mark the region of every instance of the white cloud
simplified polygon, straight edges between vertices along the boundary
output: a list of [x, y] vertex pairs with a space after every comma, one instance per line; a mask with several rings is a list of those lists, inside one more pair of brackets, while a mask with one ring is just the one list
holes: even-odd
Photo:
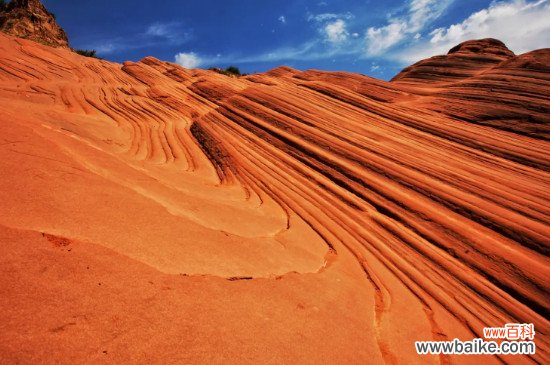
[[353, 14], [349, 13], [331, 13], [313, 14], [309, 13], [307, 16], [307, 21], [324, 22], [331, 20], [340, 19], [351, 19], [354, 17]]
[[438, 54], [445, 54], [452, 47], [466, 40], [491, 37], [501, 40], [513, 51], [517, 54], [540, 48], [548, 47], [550, 43], [550, 4], [548, 0], [531, 1], [521, 0], [509, 0], [505, 1], [494, 2], [487, 8], [472, 14], [462, 22], [451, 25], [445, 28], [439, 28], [431, 32], [429, 39], [419, 44], [415, 44], [395, 55], [400, 61], [410, 63]]
[[[308, 13], [307, 18], [307, 22], [314, 22], [318, 24], [318, 31], [325, 39], [329, 43], [333, 45], [337, 45], [346, 41], [351, 36], [347, 29], [348, 25], [346, 21], [354, 18], [354, 14], [348, 13], [326, 13], [316, 14]], [[354, 38], [356, 33], [350, 34]]]
[[123, 51], [153, 47], [164, 45], [181, 45], [193, 39], [192, 30], [185, 28], [183, 24], [179, 22], [157, 23], [150, 24], [146, 29], [106, 39], [97, 40], [86, 45], [82, 48], [97, 50], [99, 55], [112, 54]]
[[406, 39], [413, 37], [425, 28], [429, 24], [440, 17], [454, 0], [409, 0], [407, 9], [404, 15], [396, 17], [390, 19], [386, 25], [379, 27], [372, 27], [368, 28], [365, 36], [367, 43], [367, 53], [371, 56], [376, 56], [383, 53], [397, 44]]
[[172, 27], [168, 24], [156, 23], [150, 25], [147, 29], [146, 33], [147, 35], [163, 37], [169, 34], [170, 27]]
[[175, 62], [180, 65], [186, 68], [196, 68], [202, 64], [203, 62], [201, 58], [196, 54], [192, 52], [188, 53], [178, 53], [175, 57]]
[[445, 11], [452, 2], [452, 0], [411, 0], [409, 7], [408, 32], [415, 33], [423, 29], [426, 25], [439, 18]]
[[147, 29], [143, 37], [144, 38], [151, 38], [155, 41], [160, 41], [169, 44], [180, 44], [184, 43], [192, 38], [191, 31], [184, 28], [182, 23], [178, 22], [173, 22], [161, 23], [157, 22], [150, 25]]
[[179, 61], [194, 60], [198, 60], [198, 64], [194, 67], [205, 67], [214, 66], [221, 67], [227, 65], [235, 65], [251, 63], [261, 63], [265, 62], [274, 63], [281, 63], [293, 61], [305, 61], [325, 59], [329, 59], [335, 56], [350, 55], [359, 55], [361, 51], [353, 47], [331, 47], [327, 48], [325, 43], [317, 39], [315, 39], [294, 47], [281, 47], [268, 52], [245, 56], [237, 55], [219, 55], [215, 56], [203, 55], [198, 55], [194, 53], [181, 53], [176, 56], [177, 58], [181, 55], [190, 56], [180, 60], [176, 59], [176, 63], [183, 64]]
[[[176, 56], [176, 62], [188, 68], [253, 63], [283, 63], [297, 60], [304, 61], [308, 60], [329, 59], [339, 56], [356, 56], [362, 58], [383, 58], [404, 64], [408, 64], [438, 54], [446, 54], [450, 48], [465, 40], [490, 37], [501, 39], [516, 53], [550, 46], [550, 0], [505, 0], [491, 3], [486, 9], [472, 14], [462, 21], [447, 27], [436, 29], [430, 32], [430, 25], [441, 16], [453, 0], [406, 0], [406, 8], [402, 9], [380, 27], [370, 27], [365, 32], [365, 37], [359, 37], [351, 30], [353, 15], [327, 13], [309, 16], [308, 20], [316, 23], [320, 36], [295, 46], [277, 48], [267, 52], [250, 55], [234, 54], [213, 56], [193, 53], [181, 53]], [[382, 68], [375, 64], [366, 66], [373, 72], [381, 72]]]
[[286, 17], [283, 15], [281, 15], [278, 19], [281, 23], [285, 24], [287, 20], [286, 21]]
[[109, 42], [110, 43], [104, 43], [89, 47], [90, 49], [94, 49], [99, 55], [108, 54], [114, 53], [117, 49], [117, 45], [114, 44]]
[[349, 34], [346, 28], [346, 22], [341, 19], [329, 23], [325, 26], [324, 31], [326, 35], [327, 40], [332, 43], [336, 44], [341, 43], [347, 40]]
[[372, 27], [368, 28], [366, 36], [367, 40], [367, 51], [369, 55], [374, 56], [382, 53], [389, 48], [398, 43], [405, 37], [405, 31], [407, 26], [406, 22], [400, 21], [393, 21], [393, 22], [383, 27], [377, 28]]
[[241, 63], [264, 62], [275, 62], [299, 60], [303, 61], [306, 60], [312, 60], [328, 58], [332, 56], [336, 51], [329, 51], [319, 50], [320, 41], [314, 40], [305, 43], [297, 47], [281, 47], [268, 52], [250, 56], [242, 57], [226, 57], [225, 59], [219, 60], [225, 63]]

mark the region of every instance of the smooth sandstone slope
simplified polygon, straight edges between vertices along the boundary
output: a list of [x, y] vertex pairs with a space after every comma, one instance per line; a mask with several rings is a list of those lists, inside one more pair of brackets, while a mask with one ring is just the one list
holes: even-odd
[[[418, 76], [386, 82], [354, 74], [295, 70], [282, 67], [263, 74], [234, 78], [208, 71], [186, 69], [151, 58], [122, 65], [97, 60], [0, 34], [0, 201], [0, 309], [0, 363], [154, 363], [229, 364], [257, 363], [412, 364], [547, 363], [550, 359], [548, 311], [550, 216], [548, 117], [550, 54], [542, 50], [496, 62], [481, 70], [432, 84]], [[484, 326], [501, 326], [507, 322], [535, 323], [537, 354], [531, 357], [416, 356], [413, 341], [481, 337]], [[453, 59], [445, 65], [454, 76], [464, 66]]]

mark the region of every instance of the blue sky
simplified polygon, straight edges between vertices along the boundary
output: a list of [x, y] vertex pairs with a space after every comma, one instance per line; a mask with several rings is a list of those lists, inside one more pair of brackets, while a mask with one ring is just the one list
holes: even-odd
[[550, 0], [386, 0], [186, 0], [137, 1], [123, 0], [42, 0], [49, 10], [55, 13], [58, 21], [67, 30], [73, 48], [96, 49], [101, 57], [113, 61], [138, 60], [149, 55], [185, 66], [199, 68], [237, 66], [244, 72], [260, 72], [282, 65], [305, 69], [337, 70], [357, 72], [388, 80], [408, 64], [433, 55], [445, 53], [453, 46], [467, 39], [490, 37], [502, 39], [516, 54], [550, 46]]

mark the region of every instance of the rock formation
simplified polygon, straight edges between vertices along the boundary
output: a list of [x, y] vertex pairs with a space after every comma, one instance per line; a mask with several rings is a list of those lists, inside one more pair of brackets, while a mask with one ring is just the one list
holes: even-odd
[[419, 61], [413, 65], [406, 68], [392, 79], [392, 81], [433, 85], [435, 83], [456, 82], [479, 74], [493, 67], [498, 64], [515, 56], [500, 40], [490, 39], [473, 40], [467, 41], [460, 44], [450, 50], [447, 55], [435, 56], [428, 59]]
[[68, 47], [68, 39], [66, 33], [57, 23], [53, 14], [46, 9], [40, 0], [13, 0], [6, 5], [4, 10], [0, 9], [0, 30], [5, 33], [18, 37], [27, 39], [54, 47]]
[[530, 136], [537, 139], [550, 139], [550, 117], [547, 106], [543, 101], [546, 97], [547, 89], [544, 81], [541, 85], [540, 80], [547, 80], [548, 64], [550, 49], [543, 49], [516, 56], [500, 41], [493, 39], [484, 39], [464, 42], [450, 50], [448, 55], [429, 58], [406, 68], [391, 80], [398, 85], [405, 86], [427, 97], [415, 101], [416, 106], [423, 106], [431, 110], [448, 115], [454, 118], [503, 130]]
[[[544, 49], [515, 57], [497, 40], [465, 42], [446, 56], [420, 62], [389, 82], [349, 73], [294, 70], [285, 66], [263, 74], [236, 78], [209, 71], [187, 69], [151, 57], [122, 65], [80, 56], [66, 49], [54, 48], [0, 34], [0, 266], [0, 357], [4, 363], [57, 363], [310, 364], [525, 364], [549, 362], [550, 192], [549, 93], [550, 52]], [[537, 350], [534, 356], [417, 356], [413, 341], [481, 338], [483, 328], [508, 323], [535, 323]]]

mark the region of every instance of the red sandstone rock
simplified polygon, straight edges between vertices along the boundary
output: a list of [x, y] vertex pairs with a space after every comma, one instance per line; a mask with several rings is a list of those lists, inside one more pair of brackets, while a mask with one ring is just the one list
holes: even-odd
[[488, 39], [472, 40], [464, 42], [451, 49], [447, 55], [441, 56], [436, 56], [418, 62], [413, 65], [406, 68], [391, 80], [410, 83], [424, 83], [428, 82], [432, 83], [455, 82], [481, 73], [486, 70], [491, 68], [500, 63], [515, 56], [501, 41], [489, 38]]
[[66, 33], [57, 23], [53, 14], [49, 12], [39, 0], [10, 0], [3, 12], [0, 8], [0, 31], [18, 37], [35, 41], [50, 46], [68, 48], [68, 39]]
[[[329, 364], [549, 363], [548, 315], [550, 220], [548, 109], [550, 55], [546, 49], [515, 57], [494, 41], [466, 42], [437, 64], [467, 65], [460, 71], [425, 73], [426, 60], [389, 82], [349, 73], [303, 72], [283, 67], [264, 74], [231, 78], [212, 71], [190, 70], [152, 58], [120, 65], [0, 34], [0, 298], [0, 358], [2, 363], [34, 363]], [[507, 322], [535, 323], [537, 352], [533, 357], [417, 356], [413, 341], [481, 337], [484, 326], [501, 326]]]

